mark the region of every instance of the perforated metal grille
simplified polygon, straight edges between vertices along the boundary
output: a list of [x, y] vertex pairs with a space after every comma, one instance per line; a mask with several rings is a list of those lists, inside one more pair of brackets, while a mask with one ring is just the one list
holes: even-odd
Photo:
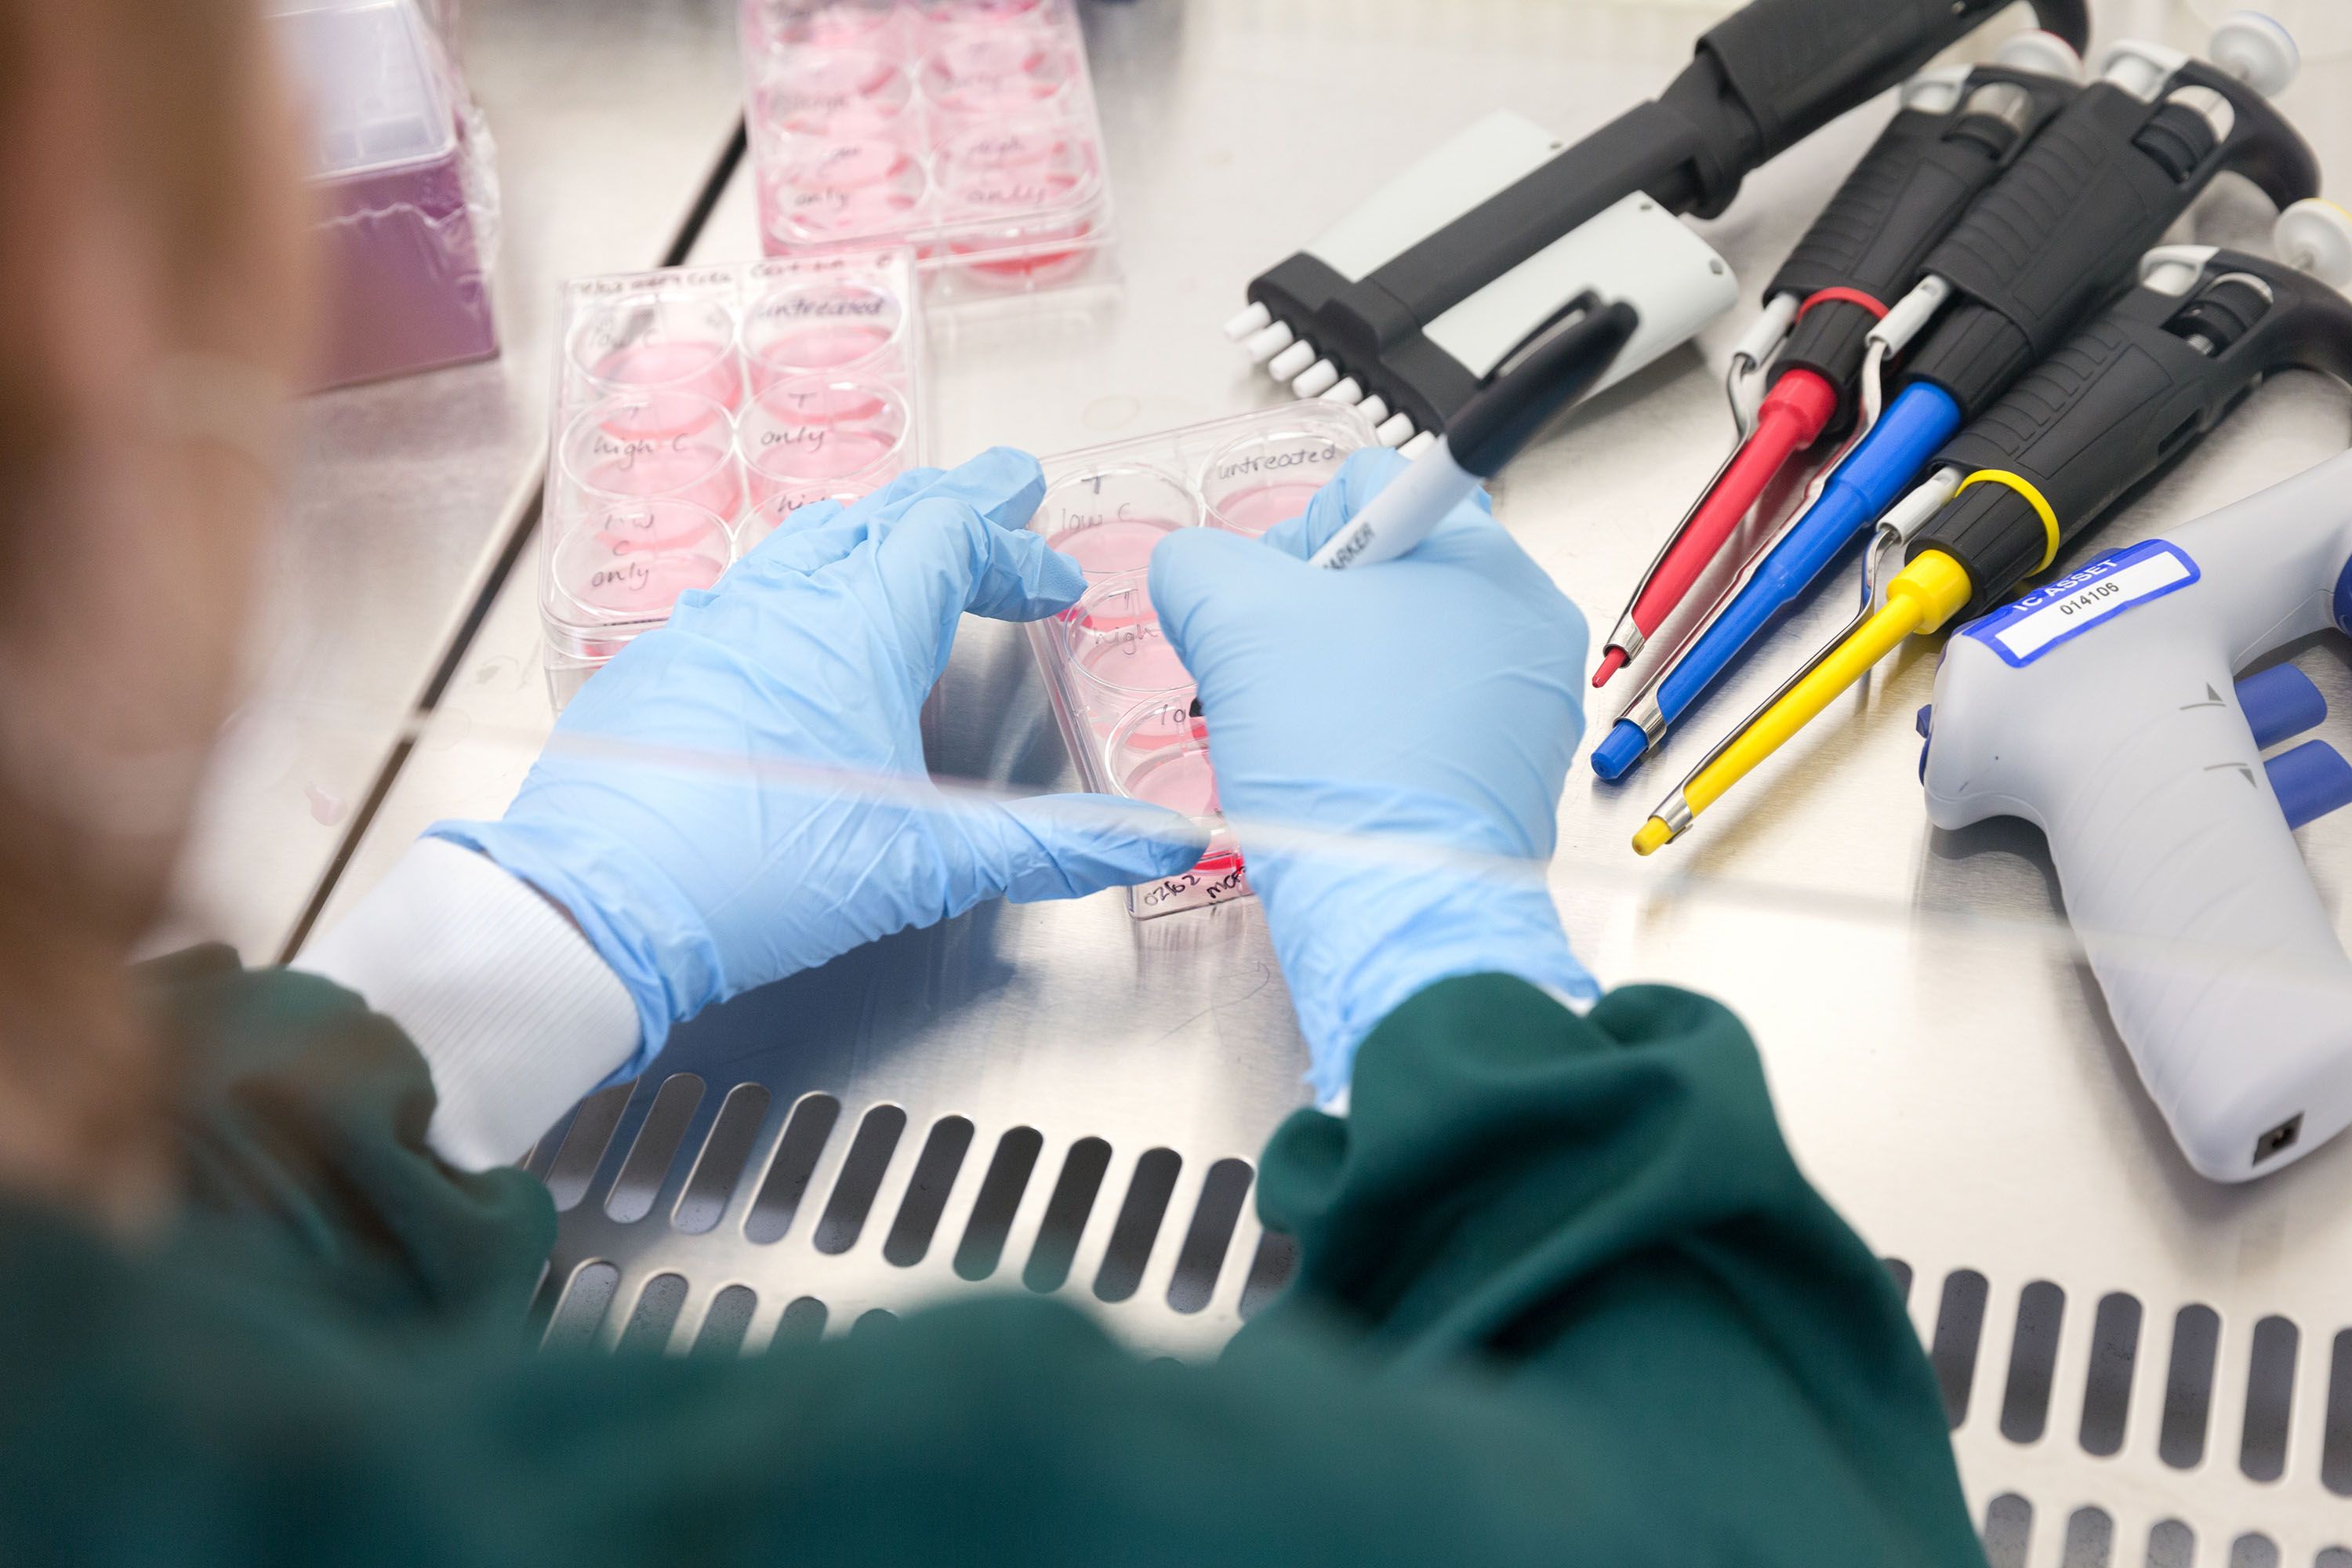
[[899, 1105], [879, 1101], [846, 1114], [835, 1096], [811, 1091], [782, 1106], [759, 1083], [734, 1086], [710, 1112], [702, 1079], [685, 1072], [660, 1080], [632, 1115], [626, 1087], [593, 1097], [530, 1158], [563, 1208], [562, 1240], [537, 1304], [548, 1345], [756, 1351], [775, 1337], [812, 1338], [887, 1319], [908, 1303], [972, 1287], [1014, 1289], [1089, 1301], [1137, 1345], [1169, 1354], [1206, 1354], [1288, 1280], [1296, 1253], [1286, 1238], [1262, 1232], [1248, 1204], [1255, 1172], [1237, 1155], [1196, 1162], [1168, 1147], [1119, 1148], [1094, 1134], [1055, 1137], [1024, 1124], [985, 1130], [959, 1113], [917, 1124]]
[[[1198, 1156], [1160, 1143], [1120, 1144], [1086, 1131], [983, 1125], [960, 1112], [922, 1119], [887, 1100], [852, 1107], [821, 1090], [782, 1100], [757, 1082], [713, 1095], [696, 1073], [593, 1096], [530, 1158], [563, 1208], [562, 1240], [538, 1303], [546, 1342], [738, 1354], [785, 1341], [870, 1331], [915, 1303], [982, 1287], [1056, 1295], [1087, 1305], [1141, 1350], [1205, 1356], [1289, 1280], [1297, 1256], [1289, 1238], [1259, 1227], [1249, 1202], [1255, 1173], [1240, 1155]], [[2352, 1506], [2326, 1540], [2263, 1523], [2281, 1488], [2352, 1500], [2352, 1324], [2304, 1325], [2274, 1312], [2239, 1321], [2201, 1302], [2147, 1299], [2121, 1288], [2084, 1296], [2048, 1279], [2003, 1282], [1965, 1265], [1929, 1274], [1890, 1258], [1889, 1273], [1909, 1302], [1981, 1506], [1983, 1536], [1993, 1568], [2352, 1567]]]
[[2352, 1507], [2313, 1503], [2352, 1497], [2352, 1327], [2304, 1325], [2273, 1312], [2239, 1321], [2201, 1302], [2146, 1300], [2121, 1289], [2078, 1298], [2050, 1279], [1996, 1284], [1972, 1268], [1917, 1278], [1909, 1264], [1890, 1263], [1927, 1343], [1967, 1472], [1990, 1497], [1981, 1509], [1984, 1539], [1993, 1568], [2185, 1568], [2208, 1563], [2237, 1568], [2352, 1568]]

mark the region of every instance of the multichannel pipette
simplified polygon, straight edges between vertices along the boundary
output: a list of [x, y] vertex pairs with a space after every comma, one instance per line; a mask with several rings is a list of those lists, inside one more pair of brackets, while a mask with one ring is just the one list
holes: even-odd
[[[1634, 657], [1715, 564], [1768, 488], [1832, 426], [1856, 420], [1864, 432], [1876, 415], [1883, 357], [1869, 349], [1873, 329], [1917, 281], [1930, 253], [1978, 197], [2076, 94], [2082, 62], [2061, 38], [2028, 31], [2004, 44], [1995, 66], [1929, 71], [1905, 85], [1897, 111], [1765, 291], [1765, 310], [1734, 353], [1726, 384], [1742, 437], [1726, 464], [1667, 540], [1614, 626], [1592, 684], [1600, 688]], [[1768, 379], [1769, 389], [1758, 403], [1754, 388]]]
[[[1701, 37], [1693, 61], [1657, 100], [1643, 103], [1572, 147], [1517, 114], [1496, 113], [1402, 174], [1304, 250], [1257, 278], [1227, 331], [1299, 395], [1361, 404], [1392, 446], [1444, 430], [1514, 345], [1585, 290], [1633, 303], [1644, 324], [1611, 374], [1628, 374], [1685, 340], [1737, 298], [1729, 270], [1674, 215], [1717, 216], [1729, 205], [1746, 174], [1847, 110], [1904, 80], [1938, 52], [2005, 8], [2004, 0], [1755, 0]], [[2084, 0], [2033, 0], [2040, 25], [2082, 48], [2088, 30]]]
[[1624, 303], [1603, 304], [1589, 294], [1573, 302], [1563, 321], [1509, 363], [1461, 410], [1448, 434], [1425, 451], [1315, 554], [1309, 564], [1332, 570], [1390, 560], [1412, 549], [1482, 483], [1492, 479], [1559, 413], [1597, 385], [1642, 324], [1636, 312]]
[[2028, 819], [2045, 832], [2066, 907], [2126, 1048], [2191, 1165], [2212, 1180], [2239, 1182], [2282, 1169], [2352, 1125], [2352, 968], [2292, 831], [2352, 802], [2352, 765], [2325, 742], [2312, 740], [2264, 760], [2263, 752], [2322, 722], [2327, 704], [2310, 679], [2288, 663], [2236, 681], [2239, 670], [2328, 626], [2352, 633], [2352, 454], [2198, 521], [2102, 558], [1956, 635], [1939, 664], [1921, 773], [1932, 822], [1951, 830], [2004, 815]]
[[[1890, 513], [1870, 553], [1900, 542], [1908, 563], [1886, 584], [1884, 608], [1871, 608], [1695, 770], [1643, 826], [1633, 845], [1643, 855], [1668, 842], [1904, 640], [1986, 611], [2101, 522], [2124, 496], [2185, 452], [2272, 372], [2299, 366], [2352, 383], [2352, 306], [2336, 286], [2352, 279], [2352, 214], [2313, 201], [2282, 217], [2283, 241], [2305, 266], [2331, 268], [2325, 280], [2290, 265], [2211, 248], [2175, 247], [2150, 255], [2140, 284], [1936, 456], [1933, 475]], [[2084, 608], [2095, 611], [2113, 586], [2091, 583]]]
[[[2155, 46], [2127, 42], [2111, 51], [2101, 73], [1983, 195], [1928, 258], [1926, 279], [1874, 329], [1873, 339], [1897, 353], [1932, 321], [1936, 328], [1905, 369], [1905, 388], [1666, 672], [1635, 700], [1592, 752], [1593, 767], [1603, 778], [1621, 778], [1876, 521], [1945, 442], [2061, 343], [2220, 172], [2245, 174], [2282, 208], [2316, 195], [2319, 173], [2312, 150], [2249, 80]], [[2260, 86], [2276, 88], [2290, 75], [2292, 44], [2267, 23], [2238, 31], [2280, 44], [2270, 56], [2236, 61]]]

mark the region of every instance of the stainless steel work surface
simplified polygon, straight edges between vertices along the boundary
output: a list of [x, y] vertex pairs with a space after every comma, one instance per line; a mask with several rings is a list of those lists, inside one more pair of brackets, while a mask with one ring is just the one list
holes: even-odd
[[663, 256], [724, 149], [738, 119], [739, 77], [731, 0], [467, 0], [462, 44], [467, 70], [495, 137], [503, 202], [494, 295], [504, 352], [499, 361], [310, 396], [299, 405], [279, 548], [270, 566], [257, 687], [226, 736], [205, 795], [166, 943], [201, 937], [231, 941], [256, 962], [276, 958], [336, 851], [528, 500], [545, 446], [552, 289], [566, 276], [652, 265]]
[[[1667, 851], [1639, 862], [1626, 839], [1699, 751], [1848, 613], [1845, 589], [1813, 605], [1624, 789], [1571, 780], [1553, 885], [1580, 952], [1607, 981], [1670, 980], [1721, 996], [1754, 1028], [1801, 1162], [1898, 1268], [1953, 1406], [1963, 1468], [1998, 1563], [2311, 1563], [2323, 1547], [2352, 1546], [2352, 1143], [2328, 1149], [2264, 1184], [2224, 1190], [2189, 1173], [2140, 1089], [2059, 914], [2048, 858], [2030, 829], [1931, 832], [1922, 813], [1910, 713], [1927, 699], [1933, 659], [1916, 649]], [[992, 1283], [1087, 1301], [1139, 1343], [1185, 1355], [1209, 1352], [1285, 1268], [1238, 1195], [1265, 1132], [1298, 1102], [1303, 1055], [1254, 904], [1134, 923], [1108, 896], [1069, 906], [1000, 909], [884, 943], [698, 1020], [637, 1089], [598, 1097], [533, 1156], [567, 1211], [548, 1300], [557, 1337], [758, 1343]], [[1508, 107], [1575, 134], [1668, 77], [1706, 10], [1628, 5], [1139, 3], [1089, 14], [1120, 221], [1120, 289], [935, 317], [932, 435], [949, 460], [993, 441], [1073, 447], [1276, 400], [1215, 331], [1249, 275], [1289, 252], [1387, 171], [1491, 107]], [[1603, 622], [1730, 439], [1717, 381], [1737, 320], [1600, 400], [1510, 474], [1499, 514], [1596, 621]], [[529, 571], [501, 593], [334, 895], [331, 921], [436, 816], [500, 810], [549, 724]], [[2275, 382], [2105, 535], [2119, 542], [2184, 521], [2343, 450], [2352, 422], [2341, 390], [2292, 375]], [[940, 771], [1019, 787], [1059, 787], [1070, 777], [1023, 643], [1006, 628], [970, 623], [943, 689], [933, 760]], [[1856, 114], [1762, 174], [1709, 234], [1754, 293], [1886, 112]], [[2328, 160], [2352, 162], [2352, 60], [2316, 60], [2285, 102]], [[2187, 226], [2200, 238], [2261, 241], [2268, 216], [2247, 187], [2230, 184]], [[2203, 29], [2185, 5], [2101, 4], [2104, 25], [2195, 44]], [[2352, 823], [2303, 835], [2331, 909], [2352, 876]], [[740, 180], [704, 238], [707, 258], [749, 254], [752, 224]], [[2335, 646], [2299, 657], [2338, 705], [2352, 699], [2352, 668]]]

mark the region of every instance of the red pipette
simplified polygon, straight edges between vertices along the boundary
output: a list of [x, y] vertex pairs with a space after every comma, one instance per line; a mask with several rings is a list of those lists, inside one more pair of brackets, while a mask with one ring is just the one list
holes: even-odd
[[1638, 650], [1640, 643], [1622, 640], [1628, 623], [1645, 640], [1683, 601], [1775, 478], [1792, 458], [1817, 440], [1838, 407], [1839, 395], [1824, 377], [1800, 367], [1782, 374], [1759, 408], [1754, 429], [1670, 544], [1622, 620], [1591, 684], [1601, 688]]

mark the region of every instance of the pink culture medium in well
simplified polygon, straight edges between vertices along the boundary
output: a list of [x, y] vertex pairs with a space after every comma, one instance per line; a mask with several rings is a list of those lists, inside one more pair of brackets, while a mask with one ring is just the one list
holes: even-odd
[[1074, 646], [1076, 666], [1088, 675], [1106, 683], [1139, 691], [1165, 691], [1186, 686], [1192, 679], [1172, 646], [1162, 636], [1158, 623], [1154, 621], [1117, 633], [1090, 636]]
[[[666, 393], [647, 399], [607, 398], [592, 405], [573, 420], [560, 447], [565, 478], [593, 495], [634, 500], [672, 498], [688, 500], [721, 516], [731, 516], [741, 503], [741, 485], [732, 448], [733, 425], [718, 405]], [[689, 421], [683, 413], [658, 418], [649, 411], [671, 403], [688, 405], [701, 411]]]
[[939, 107], [961, 115], [1000, 116], [1034, 109], [1065, 92], [1071, 79], [1071, 65], [1058, 39], [1048, 32], [1015, 27], [975, 27], [945, 31], [925, 62], [921, 78], [925, 92]]
[[1131, 797], [1192, 816], [1213, 816], [1220, 810], [1214, 773], [1205, 744], [1189, 744], [1145, 752], [1121, 749], [1113, 755], [1113, 765], [1119, 788]]
[[[751, 452], [751, 459], [763, 479], [790, 483], [816, 480], [846, 479], [885, 463], [899, 445], [895, 436], [862, 425], [812, 424], [793, 426], [779, 426], [763, 437], [769, 444]], [[762, 486], [762, 499], [771, 492]]]
[[750, 312], [743, 334], [752, 362], [754, 391], [762, 391], [782, 378], [847, 368], [880, 353], [895, 341], [904, 314], [898, 300], [882, 289], [856, 284], [818, 285], [785, 289], [760, 300]]
[[859, 477], [891, 461], [904, 445], [908, 424], [904, 405], [889, 391], [863, 383], [807, 380], [777, 383], [763, 392], [742, 419], [741, 438], [746, 457], [759, 477], [760, 500], [765, 500], [777, 486], [793, 487]]
[[1066, 530], [1048, 538], [1050, 547], [1076, 561], [1091, 580], [1147, 569], [1155, 546], [1181, 525], [1175, 520], [1160, 518], [1114, 518]]
[[1183, 482], [1149, 464], [1118, 464], [1070, 473], [1054, 480], [1040, 504], [1034, 525], [1052, 548], [1072, 558], [1093, 582], [1146, 570], [1154, 549], [1169, 533], [1197, 521], [1199, 504]]
[[614, 442], [619, 454], [593, 460], [578, 476], [585, 487], [603, 495], [646, 499], [673, 497], [693, 502], [720, 515], [730, 515], [741, 504], [741, 488], [731, 463], [724, 460], [714, 465], [705, 453], [680, 449], [667, 442]]
[[659, 500], [641, 507], [617, 507], [592, 519], [563, 541], [557, 552], [555, 578], [563, 594], [601, 619], [639, 619], [666, 614], [682, 592], [715, 585], [730, 563], [726, 526], [718, 517], [691, 504]]
[[1320, 486], [1306, 482], [1276, 482], [1234, 492], [1213, 508], [1216, 521], [1229, 531], [1255, 538], [1278, 524], [1304, 514]]
[[706, 340], [670, 340], [628, 343], [601, 355], [586, 367], [589, 377], [602, 388], [621, 392], [669, 389], [707, 398], [730, 408], [740, 401], [740, 382], [728, 344]]
[[770, 363], [782, 371], [798, 373], [838, 368], [853, 364], [887, 346], [892, 337], [889, 328], [868, 322], [829, 322], [809, 325], [778, 338], [770, 352]]
[[776, 205], [777, 219], [789, 236], [809, 238], [863, 238], [887, 236], [903, 228], [911, 221], [925, 190], [919, 169], [909, 164], [908, 174], [890, 184], [853, 186], [809, 186], [788, 184], [779, 192]]
[[875, 44], [887, 40], [898, 14], [896, 0], [760, 0], [753, 12], [754, 26], [771, 45], [836, 47]]
[[789, 57], [783, 73], [761, 92], [757, 101], [760, 113], [782, 133], [803, 136], [866, 136], [891, 130], [898, 124], [911, 100], [912, 88], [903, 69], [889, 58], [866, 49], [804, 50]]
[[615, 556], [590, 571], [574, 590], [574, 596], [594, 608], [625, 614], [650, 615], [668, 611], [683, 592], [713, 586], [724, 573], [725, 565], [699, 553], [681, 551]]

